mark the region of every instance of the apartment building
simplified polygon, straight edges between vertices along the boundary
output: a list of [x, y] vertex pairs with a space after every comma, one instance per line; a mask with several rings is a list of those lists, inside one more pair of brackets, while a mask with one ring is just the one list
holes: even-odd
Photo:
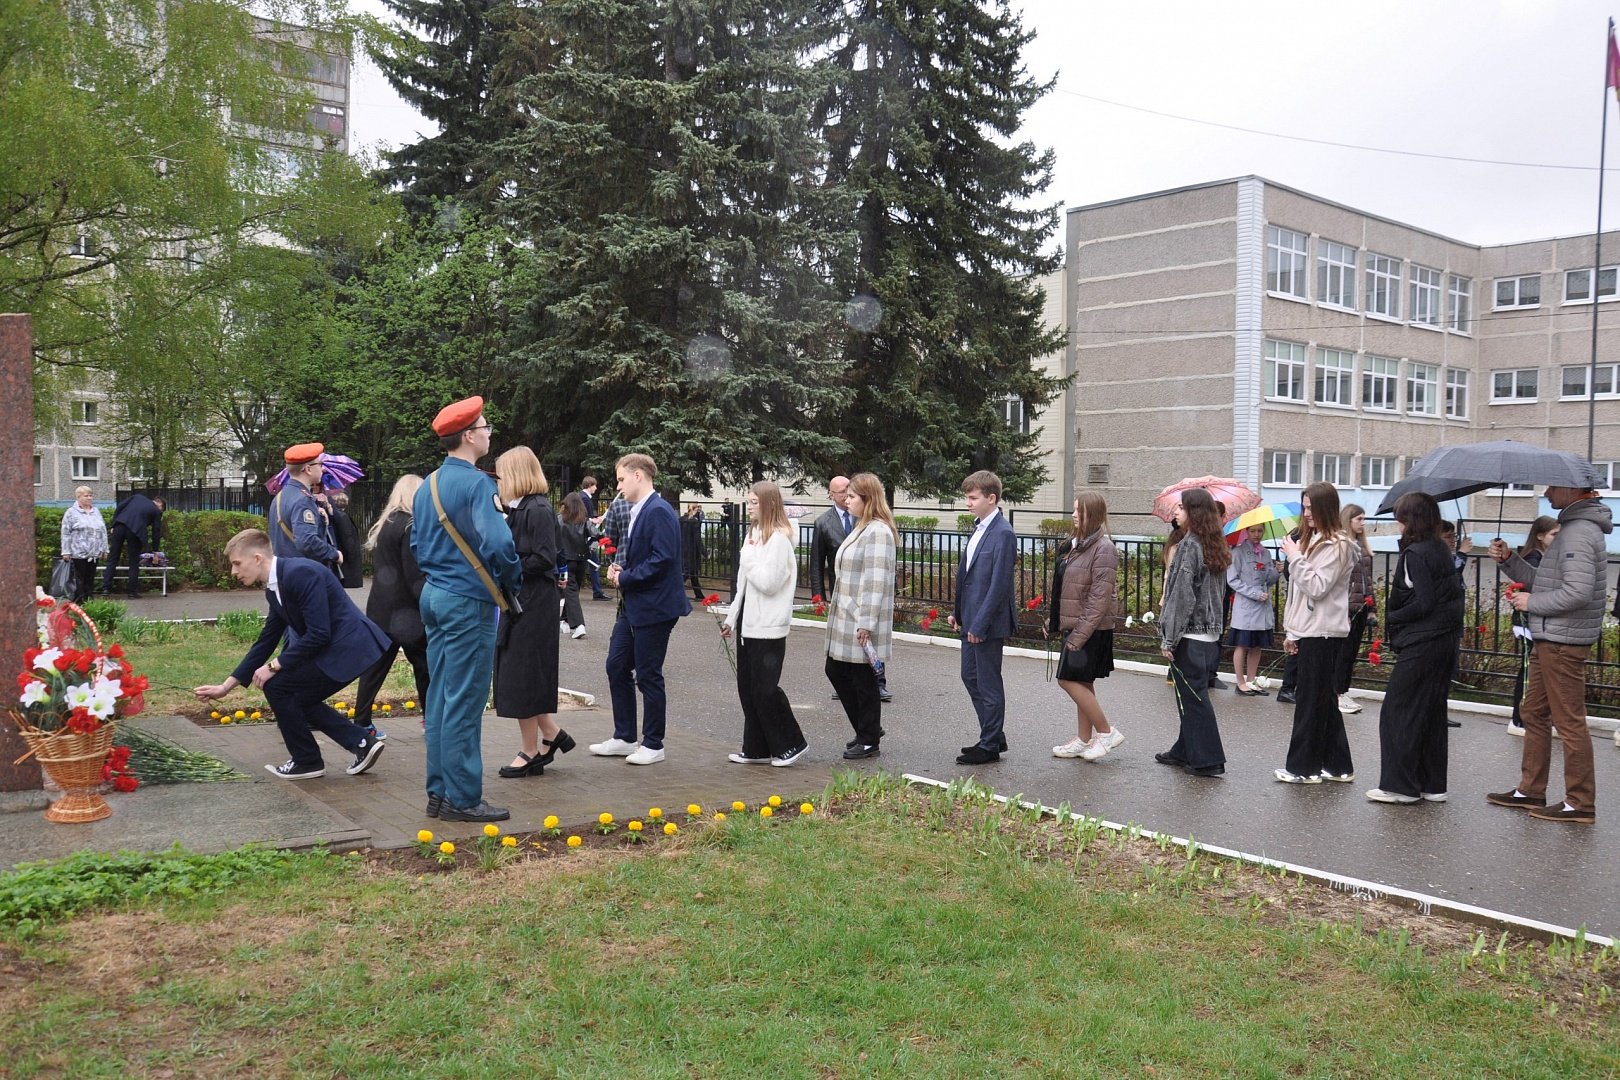
[[[1106, 486], [1112, 507], [1144, 509], [1162, 486], [1186, 475], [1232, 475], [1259, 489], [1268, 502], [1294, 499], [1310, 481], [1332, 481], [1349, 501], [1373, 508], [1416, 459], [1441, 445], [1507, 438], [1585, 454], [1593, 304], [1599, 307], [1595, 453], [1611, 494], [1620, 482], [1620, 308], [1604, 308], [1617, 297], [1616, 266], [1603, 266], [1593, 281], [1591, 235], [1484, 247], [1360, 211], [1254, 175], [1070, 209], [1067, 213], [1064, 315], [1070, 334], [1064, 366], [1077, 377], [1064, 405], [1074, 444], [1074, 484]], [[1518, 489], [1501, 503], [1506, 518], [1525, 520], [1546, 509], [1533, 492]], [[1495, 519], [1499, 496], [1479, 494], [1446, 512]], [[1620, 234], [1609, 234], [1604, 247], [1620, 261]]]

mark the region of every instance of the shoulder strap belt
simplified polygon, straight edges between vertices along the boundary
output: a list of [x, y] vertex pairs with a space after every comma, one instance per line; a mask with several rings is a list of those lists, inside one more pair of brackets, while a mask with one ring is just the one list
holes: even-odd
[[295, 535], [279, 512], [279, 508], [284, 488], [276, 493], [271, 510], [271, 514], [290, 543], [295, 541]]
[[486, 588], [497, 606], [503, 612], [508, 611], [510, 606], [504, 594], [494, 581], [488, 571], [453, 524], [443, 506], [438, 492], [437, 481], [438, 469], [429, 476], [430, 491], [439, 521]]

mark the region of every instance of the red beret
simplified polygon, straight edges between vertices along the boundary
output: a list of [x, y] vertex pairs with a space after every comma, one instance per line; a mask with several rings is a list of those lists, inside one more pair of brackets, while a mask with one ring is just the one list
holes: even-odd
[[444, 407], [436, 416], [432, 424], [433, 431], [439, 436], [446, 436], [456, 434], [472, 426], [483, 412], [484, 400], [481, 396], [473, 396]]
[[318, 459], [324, 452], [324, 444], [317, 442], [291, 446], [284, 451], [284, 462], [290, 466], [302, 465]]

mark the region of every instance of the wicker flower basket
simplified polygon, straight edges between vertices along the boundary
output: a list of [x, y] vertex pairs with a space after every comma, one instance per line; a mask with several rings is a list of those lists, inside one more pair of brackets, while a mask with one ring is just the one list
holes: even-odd
[[99, 791], [103, 781], [103, 768], [111, 748], [116, 726], [108, 722], [87, 735], [66, 731], [47, 732], [32, 726], [22, 717], [12, 712], [20, 733], [33, 755], [65, 794], [43, 813], [46, 820], [59, 823], [85, 823], [107, 818], [113, 810]]

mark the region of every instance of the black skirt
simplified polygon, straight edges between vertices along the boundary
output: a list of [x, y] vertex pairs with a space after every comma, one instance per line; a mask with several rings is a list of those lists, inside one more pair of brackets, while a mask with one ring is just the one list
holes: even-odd
[[1060, 680], [1078, 682], [1091, 682], [1108, 676], [1114, 668], [1113, 630], [1100, 630], [1094, 632], [1079, 650], [1061, 649], [1056, 677]]

